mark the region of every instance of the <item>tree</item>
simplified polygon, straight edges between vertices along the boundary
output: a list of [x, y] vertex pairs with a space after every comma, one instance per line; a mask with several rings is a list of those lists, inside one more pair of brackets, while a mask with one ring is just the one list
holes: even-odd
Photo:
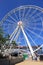
[[[4, 28], [0, 27], [0, 44], [5, 44], [7, 40], [8, 42], [9, 40], [10, 35], [8, 34], [4, 37], [3, 29]], [[12, 44], [16, 46], [17, 46], [16, 42], [14, 41], [12, 41]]]
[[16, 46], [17, 46], [17, 43], [14, 41], [12, 41], [12, 44]]
[[3, 35], [2, 27], [0, 25], [0, 45], [2, 43]]
[[5, 43], [6, 42], [6, 38], [2, 36], [4, 35], [2, 26], [0, 26], [0, 45]]
[[3, 30], [1, 25], [0, 28], [0, 35], [3, 35]]

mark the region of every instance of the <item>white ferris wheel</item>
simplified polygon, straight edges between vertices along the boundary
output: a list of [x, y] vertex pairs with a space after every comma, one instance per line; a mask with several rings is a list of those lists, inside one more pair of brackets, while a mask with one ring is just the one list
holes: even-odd
[[[1, 24], [3, 28], [3, 30], [5, 33], [5, 35], [9, 34], [10, 36], [9, 38], [10, 40], [9, 44], [10, 42], [11, 44], [14, 39], [16, 42], [20, 41], [22, 44], [24, 40], [21, 42], [22, 37], [23, 38], [24, 38], [29, 48], [32, 55], [33, 57], [35, 55], [34, 52], [39, 50], [43, 45], [43, 8], [33, 5], [23, 5], [25, 6], [21, 6], [14, 9], [7, 13], [1, 21], [1, 22], [0, 26]], [[34, 50], [33, 50], [32, 45], [34, 45], [38, 48]], [[40, 44], [40, 47], [37, 46]], [[19, 39], [20, 39], [20, 40], [19, 40]]]

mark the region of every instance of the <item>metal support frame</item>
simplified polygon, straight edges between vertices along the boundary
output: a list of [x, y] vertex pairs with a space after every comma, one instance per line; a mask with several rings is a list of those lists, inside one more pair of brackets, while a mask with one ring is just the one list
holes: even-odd
[[[17, 34], [16, 36], [15, 38], [16, 40], [16, 37], [18, 38], [20, 32], [20, 28], [21, 29], [24, 36], [28, 45], [32, 56], [35, 57], [33, 56], [37, 57], [36, 56], [33, 50], [32, 46], [31, 46], [26, 34], [25, 33], [24, 28], [23, 30], [22, 24], [21, 26], [17, 26], [17, 27], [13, 33], [11, 34], [10, 39], [11, 37], [10, 44], [14, 38], [15, 33], [17, 33]], [[18, 34], [17, 32], [18, 30], [19, 27], [19, 31]]]
[[30, 51], [33, 57], [34, 56], [36, 55], [34, 54], [32, 46], [31, 46], [29, 41], [26, 35], [22, 26], [20, 26], [24, 36], [26, 40], [29, 47]]
[[17, 32], [19, 28], [19, 26], [17, 26], [17, 27], [11, 35], [10, 38], [10, 42], [8, 43], [12, 43], [12, 39], [13, 40], [15, 35]]
[[16, 41], [17, 40], [20, 33], [20, 29], [19, 29], [16, 36], [15, 36], [14, 40]]
[[10, 36], [9, 40], [10, 39], [12, 38], [14, 34], [16, 34], [17, 31], [19, 27], [18, 25], [16, 28]]

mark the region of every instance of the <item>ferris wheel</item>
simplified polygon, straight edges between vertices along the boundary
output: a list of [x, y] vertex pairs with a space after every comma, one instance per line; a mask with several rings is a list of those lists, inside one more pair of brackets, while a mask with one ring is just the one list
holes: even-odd
[[[1, 21], [1, 24], [3, 28], [4, 34], [5, 32], [4, 36], [6, 36], [8, 33], [10, 35], [9, 40], [10, 38], [10, 42], [8, 43], [12, 43], [13, 40], [17, 41], [18, 43], [18, 41], [22, 43], [24, 43], [24, 39], [29, 47], [30, 51], [33, 57], [35, 51], [39, 50], [43, 45], [43, 8], [33, 5], [23, 5], [25, 6], [21, 6], [14, 9], [7, 13]], [[34, 50], [33, 51], [32, 45], [34, 46], [34, 45], [38, 48]], [[37, 46], [40, 45], [40, 47]], [[22, 41], [21, 42], [21, 40], [22, 40]]]

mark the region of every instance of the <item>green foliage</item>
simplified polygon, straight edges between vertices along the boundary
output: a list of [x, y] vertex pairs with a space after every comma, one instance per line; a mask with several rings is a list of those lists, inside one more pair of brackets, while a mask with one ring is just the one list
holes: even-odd
[[3, 36], [4, 32], [3, 34], [3, 30], [1, 26], [0, 27], [0, 44], [4, 44], [6, 40]]
[[[5, 44], [7, 40], [8, 42], [9, 40], [10, 35], [9, 34], [4, 37], [3, 35], [4, 35], [2, 27], [0, 27], [0, 44]], [[12, 44], [16, 46], [17, 46], [16, 42], [14, 41], [12, 41]]]
[[0, 27], [0, 35], [3, 35], [3, 30], [1, 26]]
[[14, 41], [12, 41], [12, 44], [16, 46], [17, 46], [17, 43]]

